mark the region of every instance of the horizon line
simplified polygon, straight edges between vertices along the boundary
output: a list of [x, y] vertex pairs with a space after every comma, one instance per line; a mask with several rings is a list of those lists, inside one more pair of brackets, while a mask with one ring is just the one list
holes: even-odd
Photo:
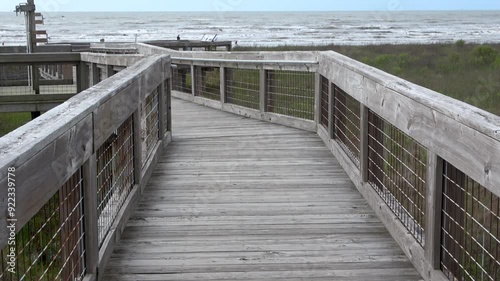
[[[175, 12], [196, 13], [234, 13], [239, 12], [243, 13], [248, 12], [248, 13], [261, 12], [269, 13], [276, 12], [298, 12], [296, 13], [305, 12], [370, 12], [500, 12], [500, 9], [496, 10], [480, 9], [441, 9], [439, 10], [375, 10], [304, 10], [256, 10], [248, 11], [244, 10], [224, 11], [206, 10], [202, 11], [176, 10], [165, 10], [161, 11], [139, 10], [103, 11], [95, 11], [91, 10], [79, 11], [72, 10], [62, 11], [40, 11], [38, 12], [55, 13], [126, 13], [130, 12], [147, 13]], [[0, 10], [0, 12], [5, 13], [15, 13], [15, 11]]]

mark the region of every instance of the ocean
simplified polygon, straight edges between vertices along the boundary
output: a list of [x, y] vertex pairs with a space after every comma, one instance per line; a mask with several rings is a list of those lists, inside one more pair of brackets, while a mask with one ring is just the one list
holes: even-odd
[[[336, 44], [343, 45], [434, 43], [447, 43], [462, 40], [479, 43], [500, 43], [500, 11], [450, 11], [428, 12], [394, 12], [219, 12], [117, 12], [81, 13], [72, 12], [44, 13], [45, 24], [37, 29], [48, 31], [49, 42], [97, 42], [102, 38], [109, 42], [128, 42], [167, 39], [175, 40], [178, 34], [182, 39], [201, 40], [210, 40], [217, 36], [216, 40], [233, 41], [242, 46], [314, 45]], [[25, 45], [25, 18], [12, 13], [0, 13], [0, 43], [7, 45]]]

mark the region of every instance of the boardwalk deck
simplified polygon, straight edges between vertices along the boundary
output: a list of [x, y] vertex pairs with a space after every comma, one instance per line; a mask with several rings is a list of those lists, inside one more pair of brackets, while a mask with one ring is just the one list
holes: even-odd
[[421, 280], [420, 276], [356, 189], [338, 163], [316, 134], [237, 116], [174, 99], [173, 109], [174, 141], [163, 156], [109, 263], [103, 280], [379, 280]]

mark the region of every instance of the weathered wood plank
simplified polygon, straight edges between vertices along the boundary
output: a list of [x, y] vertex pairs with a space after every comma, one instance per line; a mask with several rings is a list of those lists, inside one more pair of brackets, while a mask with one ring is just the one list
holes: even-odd
[[296, 51], [277, 52], [267, 51], [245, 52], [209, 52], [187, 51], [178, 51], [157, 47], [142, 43], [135, 44], [131, 44], [131, 46], [137, 49], [139, 53], [149, 55], [166, 54], [176, 58], [190, 58], [223, 59], [240, 61], [243, 60], [251, 60], [294, 61], [300, 61], [317, 62], [320, 54], [320, 52], [314, 51], [302, 51], [294, 52]]
[[81, 61], [98, 64], [104, 65], [121, 66], [127, 67], [132, 65], [143, 59], [145, 55], [123, 54], [117, 55], [113, 54], [91, 53], [81, 53]]
[[26, 54], [17, 53], [11, 54], [4, 54], [0, 53], [0, 64], [50, 64], [73, 63], [79, 63], [81, 59], [80, 53], [64, 52], [66, 53], [61, 52], [59, 53], [36, 53]]
[[119, 94], [112, 97], [96, 109], [93, 114], [95, 122], [94, 127], [94, 150], [97, 150], [111, 135], [118, 127], [134, 113], [139, 106], [141, 100], [138, 94], [142, 90], [140, 86], [139, 81], [135, 81], [126, 88], [121, 90]]
[[172, 143], [161, 158], [143, 195], [106, 267], [105, 280], [237, 280], [333, 280], [387, 280], [420, 280], [421, 278], [361, 196], [316, 134], [234, 115], [174, 99], [173, 112], [175, 129]]

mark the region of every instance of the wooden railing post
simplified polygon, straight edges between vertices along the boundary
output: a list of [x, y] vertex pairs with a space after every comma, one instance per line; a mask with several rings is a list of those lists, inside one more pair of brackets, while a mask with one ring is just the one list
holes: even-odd
[[426, 205], [425, 246], [425, 250], [426, 258], [433, 269], [440, 270], [441, 236], [442, 202], [443, 192], [443, 161], [435, 152], [428, 151], [427, 175], [426, 184]]
[[335, 131], [334, 122], [334, 110], [333, 83], [330, 82], [332, 81], [328, 81], [328, 102], [329, 100], [328, 106], [329, 104], [328, 113], [328, 120], [329, 124], [328, 129], [328, 134], [330, 139], [333, 139], [334, 129]]
[[224, 67], [220, 67], [220, 100], [222, 104], [223, 104], [227, 102], [226, 93], [226, 68]]
[[114, 75], [114, 66], [112, 65], [106, 65], [106, 77], [108, 78]]
[[368, 118], [369, 114], [369, 108], [364, 105], [365, 104], [360, 104], [360, 123], [361, 121], [360, 128], [360, 164], [361, 178], [362, 182], [368, 182], [368, 178], [369, 172], [368, 173], [369, 161], [369, 148], [368, 144], [369, 140], [369, 122]]
[[192, 63], [191, 66], [191, 81], [192, 95], [193, 97], [196, 96], [197, 86], [196, 81], [198, 80], [196, 79], [197, 73], [197, 67], [195, 67]]
[[163, 81], [158, 88], [158, 96], [159, 108], [158, 106], [159, 114], [159, 140], [163, 140], [168, 129], [166, 125], [166, 112], [167, 114], [166, 101], [167, 90], [166, 88], [165, 81]]
[[99, 78], [100, 80], [98, 68], [97, 64], [93, 63], [91, 63], [91, 80], [92, 86], [93, 86], [99, 83]]
[[141, 111], [141, 105], [140, 105], [133, 114], [133, 122], [134, 144], [134, 174], [135, 184], [140, 185], [142, 182], [142, 156], [143, 158], [142, 151], [142, 134]]
[[267, 110], [267, 97], [268, 91], [267, 93], [268, 87], [267, 74], [267, 70], [263, 69], [261, 69], [260, 72], [260, 80], [259, 78], [260, 84], [260, 99], [259, 97], [260, 103], [260, 111], [262, 112], [266, 112]]
[[84, 213], [85, 239], [85, 245], [86, 269], [88, 274], [96, 276], [98, 274], [97, 269], [98, 262], [99, 257], [98, 226], [97, 201], [97, 163], [96, 156], [94, 153], [83, 166], [83, 179]]
[[77, 92], [79, 93], [89, 88], [89, 75], [90, 75], [88, 66], [85, 62], [80, 62], [77, 67]]
[[321, 123], [321, 114], [322, 106], [321, 108], [322, 93], [321, 76], [320, 74], [316, 72], [315, 75], [315, 102], [314, 117], [314, 121], [317, 123]]
[[172, 131], [172, 110], [171, 106], [172, 100], [171, 101], [172, 87], [172, 78], [168, 78], [165, 83], [167, 83], [166, 92], [165, 98], [166, 98], [167, 122], [166, 131]]

